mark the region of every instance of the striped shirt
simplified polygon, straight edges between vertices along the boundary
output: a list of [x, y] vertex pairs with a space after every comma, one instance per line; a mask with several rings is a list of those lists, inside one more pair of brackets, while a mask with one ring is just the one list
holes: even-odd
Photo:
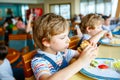
[[[41, 57], [34, 57], [31, 62], [31, 66], [35, 76], [37, 80], [39, 80], [39, 77], [44, 74], [50, 74], [50, 75], [55, 73], [56, 72], [57, 72], [49, 61]], [[37, 51], [39, 55], [40, 54], [44, 54], [50, 58], [54, 61], [55, 61], [56, 64], [60, 66], [61, 66], [63, 58], [62, 56], [64, 56], [67, 62], [69, 63], [70, 60], [74, 57], [75, 53], [75, 51], [70, 49], [67, 49], [66, 53], [62, 54], [63, 53], [58, 52], [56, 55], [44, 52], [40, 50]]]

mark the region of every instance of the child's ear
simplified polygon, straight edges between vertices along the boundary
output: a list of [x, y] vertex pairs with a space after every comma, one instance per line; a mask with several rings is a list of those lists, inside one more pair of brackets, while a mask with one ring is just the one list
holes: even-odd
[[86, 27], [86, 32], [90, 32], [91, 31], [90, 27]]
[[42, 40], [42, 44], [47, 47], [51, 46], [50, 45], [50, 44], [47, 38], [43, 38]]

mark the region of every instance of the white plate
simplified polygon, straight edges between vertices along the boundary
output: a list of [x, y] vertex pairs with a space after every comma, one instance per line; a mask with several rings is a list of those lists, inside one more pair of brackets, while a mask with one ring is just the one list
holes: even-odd
[[112, 44], [110, 43], [110, 39], [106, 38], [102, 39], [99, 41], [102, 45], [103, 44], [113, 46], [120, 46], [120, 44]]
[[112, 62], [114, 61], [114, 59], [108, 58], [97, 58], [95, 59], [99, 64], [97, 65], [104, 64], [106, 63], [104, 62], [106, 61], [110, 62], [109, 64], [107, 64], [105, 65], [108, 65], [109, 67], [108, 69], [99, 69], [98, 66], [94, 68], [95, 67], [90, 67], [90, 65], [89, 65], [86, 67], [80, 70], [80, 72], [87, 76], [95, 79], [99, 79], [112, 80], [120, 80], [120, 74], [113, 69], [109, 66], [112, 65], [110, 63]]

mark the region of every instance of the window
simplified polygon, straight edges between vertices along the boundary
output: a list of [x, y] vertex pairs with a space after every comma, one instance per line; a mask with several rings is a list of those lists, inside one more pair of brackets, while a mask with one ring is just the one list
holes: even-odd
[[118, 0], [80, 0], [80, 13], [84, 15], [88, 14], [89, 13], [97, 13], [101, 14], [110, 15], [111, 14], [113, 18], [115, 16], [116, 8], [117, 8], [117, 4]]
[[50, 7], [50, 12], [63, 16], [65, 19], [70, 19], [70, 4], [51, 4]]
[[22, 5], [21, 8], [23, 21], [26, 21], [26, 10], [29, 9], [28, 5]]

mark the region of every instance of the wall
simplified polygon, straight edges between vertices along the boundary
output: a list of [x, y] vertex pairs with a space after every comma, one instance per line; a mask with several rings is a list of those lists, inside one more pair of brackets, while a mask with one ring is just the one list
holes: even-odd
[[12, 11], [13, 13], [13, 15], [18, 16], [16, 15], [21, 15], [20, 10], [21, 12], [20, 8], [21, 10], [21, 5], [11, 4], [0, 4], [0, 11], [1, 9], [0, 17], [6, 17], [7, 15], [6, 11], [9, 7]]
[[120, 16], [120, 0], [118, 0], [118, 3], [116, 12], [116, 16], [114, 17], [119, 18]]
[[45, 1], [43, 0], [0, 0], [0, 3], [17, 3], [22, 4], [20, 3], [27, 4], [34, 4], [43, 3]]
[[6, 12], [9, 7], [12, 11], [14, 16], [21, 16], [22, 15], [21, 12], [21, 5], [15, 4], [0, 4], [0, 16], [2, 19], [0, 22], [0, 26], [4, 21], [6, 17], [8, 17], [7, 13]]
[[49, 9], [49, 5], [51, 4], [55, 4], [66, 3], [70, 3], [71, 5], [71, 17], [75, 16], [73, 15], [75, 14], [79, 14], [80, 10], [80, 7], [78, 7], [80, 4], [80, 0], [44, 0], [44, 11], [45, 13], [49, 13], [50, 12]]
[[44, 4], [42, 3], [38, 4], [28, 4], [29, 8], [42, 8], [43, 10], [43, 14], [44, 12]]

